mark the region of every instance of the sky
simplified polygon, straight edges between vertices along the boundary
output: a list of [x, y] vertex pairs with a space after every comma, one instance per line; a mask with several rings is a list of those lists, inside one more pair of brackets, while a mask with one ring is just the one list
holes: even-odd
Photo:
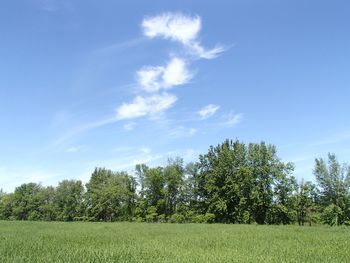
[[226, 138], [237, 139], [247, 143], [264, 141], [276, 145], [280, 159], [296, 163], [295, 175], [297, 179], [314, 180], [312, 171], [315, 157], [326, 157], [328, 152], [336, 153], [340, 162], [350, 162], [350, 1], [298, 0], [289, 1], [271, 0], [227, 0], [205, 1], [183, 0], [176, 1], [154, 0], [150, 1], [34, 0], [7, 0], [0, 3], [0, 188], [12, 192], [19, 184], [31, 182], [53, 185], [64, 179], [78, 179], [87, 182], [93, 169], [99, 167], [132, 172], [136, 163], [146, 163], [151, 166], [164, 165], [168, 158], [180, 156], [187, 162], [194, 161], [212, 145], [222, 143]]

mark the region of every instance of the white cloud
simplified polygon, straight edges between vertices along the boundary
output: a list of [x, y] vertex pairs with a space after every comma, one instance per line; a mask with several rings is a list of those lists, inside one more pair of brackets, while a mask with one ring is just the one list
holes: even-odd
[[149, 66], [142, 69], [137, 72], [137, 80], [139, 85], [147, 92], [157, 92], [162, 89], [170, 89], [176, 86], [183, 85], [187, 83], [191, 80], [192, 76], [187, 67], [186, 63], [182, 58], [175, 57], [164, 67], [160, 66], [154, 67]]
[[130, 131], [134, 129], [136, 125], [136, 123], [134, 122], [128, 122], [130, 123], [126, 123], [123, 127], [124, 129]]
[[162, 78], [164, 82], [164, 87], [166, 88], [170, 88], [174, 86], [177, 86], [182, 85], [188, 83], [192, 77], [192, 75], [188, 70], [185, 61], [179, 58], [174, 57], [170, 62], [165, 69]]
[[161, 15], [147, 18], [143, 20], [142, 25], [145, 35], [151, 38], [159, 36], [186, 44], [196, 39], [199, 32], [201, 28], [201, 20], [199, 16], [190, 17], [180, 14], [170, 13], [166, 13]]
[[157, 16], [149, 17], [145, 18], [142, 23], [143, 31], [144, 35], [151, 38], [160, 37], [174, 41], [180, 42], [186, 47], [189, 52], [197, 57], [205, 59], [212, 59], [217, 57], [221, 52], [225, 51], [224, 47], [218, 45], [214, 48], [210, 50], [206, 50], [201, 44], [198, 39], [198, 36], [201, 29], [201, 18], [198, 16], [191, 16], [178, 13], [165, 13]]
[[[144, 35], [150, 38], [160, 37], [181, 43], [185, 48], [185, 57], [171, 56], [172, 57], [166, 65], [162, 66], [148, 66], [143, 68], [136, 72], [137, 84], [145, 92], [154, 94], [148, 96], [140, 93], [130, 102], [125, 102], [116, 109], [116, 114], [112, 116], [98, 121], [82, 124], [74, 127], [70, 129], [53, 143], [53, 146], [64, 144], [71, 140], [78, 135], [103, 126], [127, 119], [131, 119], [139, 117], [149, 117], [153, 119], [160, 116], [166, 110], [172, 107], [177, 100], [176, 96], [165, 92], [177, 86], [186, 84], [193, 78], [193, 74], [188, 68], [189, 64], [192, 60], [201, 58], [208, 59], [214, 58], [220, 53], [224, 51], [223, 47], [219, 45], [210, 50], [205, 49], [201, 44], [199, 40], [199, 35], [201, 28], [201, 19], [198, 15], [193, 16], [176, 13], [166, 13], [156, 16], [148, 17], [143, 20], [142, 25]], [[109, 55], [110, 52], [117, 50], [119, 51], [139, 43], [143, 40], [135, 39], [129, 41], [101, 49], [94, 52], [94, 55]], [[129, 130], [133, 129], [134, 124], [128, 123], [124, 125], [124, 129]], [[81, 86], [80, 84], [75, 86]]]
[[229, 113], [226, 117], [226, 121], [223, 122], [224, 125], [230, 127], [232, 127], [238, 124], [242, 121], [243, 117], [243, 114], [240, 113], [240, 114]]
[[119, 120], [124, 119], [131, 119], [146, 116], [152, 116], [161, 113], [166, 110], [173, 106], [173, 104], [177, 101], [177, 97], [171, 94], [163, 93], [163, 94], [148, 96], [142, 97], [144, 96], [138, 96], [130, 103], [125, 103], [120, 106], [117, 110], [117, 117]]
[[158, 91], [161, 87], [160, 78], [164, 71], [164, 67], [145, 67], [137, 72], [137, 79], [139, 84], [145, 91], [149, 92], [153, 92]]
[[201, 109], [198, 113], [200, 115], [201, 119], [206, 119], [212, 116], [219, 110], [220, 106], [212, 104], [210, 104], [206, 106]]

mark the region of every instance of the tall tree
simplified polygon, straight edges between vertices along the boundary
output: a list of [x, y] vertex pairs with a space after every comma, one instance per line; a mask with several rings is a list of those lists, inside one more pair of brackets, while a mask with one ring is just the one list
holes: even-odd
[[38, 210], [36, 214], [32, 215], [32, 220], [36, 220], [53, 221], [57, 219], [57, 216], [55, 206], [56, 189], [51, 186], [47, 186], [49, 187], [41, 187], [40, 191], [37, 194], [36, 198], [38, 201], [39, 205]]
[[183, 160], [180, 158], [173, 159], [169, 159], [167, 165], [163, 171], [166, 184], [165, 187], [165, 199], [166, 205], [165, 217], [167, 218], [176, 212], [180, 196], [180, 192], [181, 192], [184, 185], [184, 173]]
[[83, 202], [84, 192], [84, 187], [81, 181], [71, 180], [64, 180], [59, 183], [56, 189], [55, 203], [56, 207], [57, 215], [57, 219], [61, 221], [72, 221], [83, 216], [84, 212]]
[[317, 158], [315, 161], [314, 175], [315, 175], [321, 194], [321, 200], [323, 204], [326, 208], [324, 210], [324, 217], [328, 224], [333, 224], [337, 225], [342, 224], [347, 220], [346, 213], [349, 208], [347, 207], [349, 195], [350, 179], [350, 168], [345, 164], [341, 165], [334, 154], [328, 153], [328, 160], [324, 160], [323, 158]]
[[85, 197], [85, 202], [88, 216], [91, 220], [98, 221], [106, 221], [129, 220], [132, 214], [134, 204], [136, 184], [134, 179], [124, 172], [115, 172], [102, 168], [96, 168], [91, 177], [89, 182], [86, 185], [87, 191]]
[[165, 188], [166, 184], [166, 180], [163, 171], [163, 167], [159, 167], [155, 168], [149, 168], [145, 174], [144, 181], [144, 193], [145, 199], [147, 203], [147, 212], [149, 220], [156, 220], [157, 216], [161, 216], [164, 217], [166, 212], [166, 203], [165, 199], [166, 195], [166, 190]]
[[14, 193], [11, 193], [7, 194], [3, 194], [0, 200], [0, 219], [6, 220], [10, 219], [14, 219], [14, 214], [13, 212], [15, 200], [14, 197]]
[[297, 214], [297, 220], [299, 225], [302, 227], [307, 220], [310, 226], [315, 220], [315, 214], [317, 211], [317, 191], [316, 187], [313, 183], [308, 181], [306, 182], [302, 181], [299, 185], [298, 183], [297, 191], [295, 195], [295, 207]]
[[41, 190], [41, 185], [33, 183], [29, 183], [27, 184], [23, 184], [15, 189], [14, 196], [13, 216], [18, 220], [37, 219], [37, 214], [39, 213], [39, 209], [40, 203], [38, 198], [38, 194]]
[[280, 187], [280, 199], [286, 198], [287, 192], [281, 187], [283, 183], [293, 170], [293, 165], [289, 163], [286, 164], [280, 161], [276, 154], [276, 148], [271, 145], [267, 145], [263, 142], [259, 144], [250, 144], [247, 146], [239, 141], [226, 140], [223, 144], [210, 148], [207, 154], [200, 156], [199, 165], [200, 171], [197, 177], [200, 188], [200, 192], [204, 199], [207, 206], [207, 212], [214, 214], [217, 222], [230, 223], [249, 223], [252, 221], [262, 224], [267, 223], [267, 215], [269, 210], [272, 206], [274, 198], [274, 188]]

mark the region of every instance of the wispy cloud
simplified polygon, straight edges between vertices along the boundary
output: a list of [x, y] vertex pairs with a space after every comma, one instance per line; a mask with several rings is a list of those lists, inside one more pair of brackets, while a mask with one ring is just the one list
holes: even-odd
[[221, 53], [227, 50], [227, 48], [218, 44], [212, 49], [208, 50], [207, 50], [203, 47], [197, 42], [196, 42], [189, 46], [190, 50], [192, 53], [200, 58], [207, 59], [213, 59], [219, 56], [220, 54]]
[[[176, 95], [169, 93], [173, 88], [187, 84], [192, 80], [194, 73], [190, 69], [191, 62], [198, 59], [211, 59], [223, 52], [225, 48], [219, 45], [212, 49], [208, 49], [204, 48], [199, 40], [199, 35], [201, 28], [201, 18], [197, 15], [193, 16], [176, 13], [166, 13], [155, 16], [143, 18], [142, 27], [144, 36], [148, 38], [153, 38], [158, 37], [181, 43], [186, 50], [184, 55], [182, 51], [180, 56], [175, 53], [169, 54], [170, 59], [165, 65], [153, 66], [145, 66], [136, 72], [136, 94], [130, 101], [124, 101], [117, 107], [114, 115], [101, 120], [80, 125], [75, 127], [55, 141], [55, 145], [65, 143], [75, 136], [94, 129], [123, 120], [129, 120], [140, 118], [159, 119], [160, 116], [166, 116], [165, 112], [174, 106], [178, 99]], [[143, 38], [136, 38], [131, 40], [104, 48], [98, 50], [94, 53], [98, 55], [102, 54], [108, 55], [110, 51], [121, 50], [142, 42]], [[219, 108], [215, 105], [208, 105], [207, 108], [203, 108], [199, 114], [204, 119], [214, 115]], [[179, 134], [192, 136], [198, 130], [175, 127], [173, 135]], [[231, 119], [227, 121], [227, 125], [233, 125], [241, 120], [241, 116], [235, 116], [236, 119]], [[123, 129], [132, 130], [135, 125], [132, 121], [123, 125]]]
[[136, 164], [144, 163], [150, 165], [160, 160], [164, 159], [164, 154], [160, 154], [154, 153], [149, 147], [144, 147], [140, 149], [131, 149], [129, 150], [119, 158], [115, 158], [104, 160], [96, 160], [89, 163], [87, 169], [91, 171], [95, 167], [108, 167], [113, 170], [127, 170], [132, 171]]
[[150, 66], [145, 67], [137, 72], [137, 79], [138, 83], [144, 91], [149, 92], [157, 92], [162, 89], [170, 89], [176, 86], [183, 85], [189, 82], [193, 75], [189, 71], [186, 62], [182, 59], [177, 57], [173, 57], [165, 67], [161, 66], [154, 67]]
[[203, 47], [198, 39], [199, 33], [201, 29], [201, 19], [198, 15], [192, 16], [186, 15], [179, 13], [163, 13], [163, 14], [151, 17], [147, 17], [143, 20], [142, 24], [144, 35], [150, 38], [160, 37], [166, 39], [179, 42], [183, 44], [187, 49], [191, 53], [196, 56], [200, 58], [207, 59], [212, 59], [217, 57], [221, 53], [226, 50], [223, 46], [217, 45], [215, 48], [208, 50]]
[[206, 119], [212, 116], [219, 110], [220, 106], [212, 104], [210, 104], [204, 107], [200, 110], [198, 112], [199, 116], [200, 114], [201, 119]]
[[71, 153], [75, 153], [80, 151], [85, 147], [81, 146], [71, 146], [73, 147], [69, 147], [66, 151], [66, 152]]
[[124, 129], [130, 131], [134, 129], [136, 125], [136, 123], [134, 122], [129, 122], [123, 125], [123, 127]]
[[227, 127], [231, 127], [235, 126], [240, 123], [243, 119], [243, 114], [239, 113], [240, 114], [235, 114], [231, 112], [231, 113], [228, 114], [224, 116], [224, 120], [225, 119], [222, 123], [223, 125]]
[[147, 116], [153, 116], [161, 113], [173, 106], [173, 104], [177, 101], [177, 97], [174, 95], [166, 93], [161, 93], [163, 94], [148, 96], [138, 96], [130, 103], [125, 103], [120, 106], [117, 110], [117, 119], [120, 120], [126, 119], [130, 119]]
[[92, 55], [101, 54], [109, 54], [115, 52], [119, 52], [124, 51], [128, 49], [139, 45], [145, 41], [145, 38], [143, 37], [136, 37], [138, 38], [133, 38], [128, 40], [103, 46], [97, 49], [92, 52]]

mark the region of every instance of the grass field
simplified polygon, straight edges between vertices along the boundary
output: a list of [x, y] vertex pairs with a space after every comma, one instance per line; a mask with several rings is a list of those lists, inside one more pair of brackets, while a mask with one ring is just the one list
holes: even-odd
[[350, 262], [350, 228], [307, 227], [287, 226], [224, 225], [173, 224], [113, 223], [65, 223], [33, 222], [8, 222], [0, 221], [0, 262], [134, 262], [293, 262]]

